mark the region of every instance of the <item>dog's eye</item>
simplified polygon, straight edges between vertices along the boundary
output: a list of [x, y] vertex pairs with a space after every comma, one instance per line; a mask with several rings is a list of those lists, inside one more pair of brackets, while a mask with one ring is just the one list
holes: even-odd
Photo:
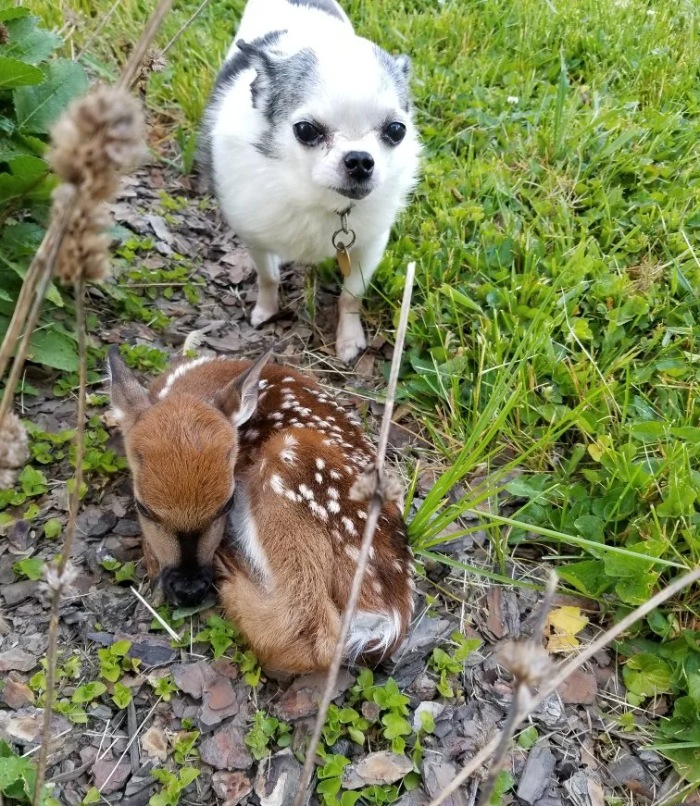
[[406, 127], [403, 123], [397, 122], [391, 122], [384, 128], [383, 135], [384, 137], [390, 144], [397, 145], [404, 139], [406, 132]]
[[142, 516], [149, 520], [156, 522], [158, 521], [158, 517], [141, 502], [137, 499], [135, 499], [135, 507], [138, 513]]
[[305, 121], [297, 123], [293, 127], [296, 138], [303, 144], [309, 146], [315, 146], [322, 140], [324, 135], [323, 131], [313, 124]]

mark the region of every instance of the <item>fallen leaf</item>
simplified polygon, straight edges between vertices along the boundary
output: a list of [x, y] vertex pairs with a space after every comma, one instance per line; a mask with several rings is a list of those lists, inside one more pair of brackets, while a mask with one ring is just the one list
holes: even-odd
[[579, 642], [576, 636], [588, 623], [587, 617], [583, 616], [580, 608], [571, 606], [564, 606], [549, 613], [547, 622], [552, 633], [548, 638], [547, 649], [552, 653], [566, 652], [579, 646]]

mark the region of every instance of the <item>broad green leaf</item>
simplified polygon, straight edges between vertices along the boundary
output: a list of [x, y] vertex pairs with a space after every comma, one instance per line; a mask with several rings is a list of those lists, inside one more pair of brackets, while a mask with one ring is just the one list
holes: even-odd
[[82, 801], [81, 806], [89, 806], [92, 804], [99, 803], [101, 798], [99, 790], [95, 787], [91, 787], [87, 792]]
[[33, 581], [38, 581], [42, 577], [44, 566], [44, 561], [37, 557], [23, 559], [13, 564], [13, 570], [16, 575], [25, 577]]
[[9, 34], [9, 41], [4, 50], [4, 55], [19, 59], [30, 64], [37, 64], [46, 60], [50, 55], [61, 43], [61, 37], [54, 33], [37, 26], [37, 18], [24, 16], [7, 22], [6, 26]]
[[39, 85], [44, 81], [45, 75], [41, 69], [14, 58], [2, 55], [0, 58], [0, 91], [18, 88], [26, 88], [32, 85]]
[[5, 23], [11, 20], [29, 16], [31, 13], [30, 9], [25, 6], [8, 6], [6, 7], [0, 8], [0, 23]]
[[44, 532], [45, 536], [49, 539], [53, 539], [57, 537], [61, 534], [62, 530], [62, 523], [60, 519], [56, 518], [50, 518], [44, 525]]
[[117, 681], [114, 686], [114, 691], [112, 699], [119, 709], [123, 709], [127, 707], [132, 700], [132, 692], [127, 686]]
[[539, 737], [539, 734], [537, 729], [533, 724], [522, 731], [519, 735], [517, 739], [519, 746], [525, 749], [528, 749], [534, 745]]
[[131, 647], [131, 642], [126, 639], [114, 642], [109, 649], [111, 655], [121, 657], [125, 656], [128, 652]]
[[629, 430], [632, 437], [642, 442], [651, 443], [655, 443], [663, 440], [666, 429], [666, 425], [660, 421], [637, 422], [630, 426]]
[[32, 337], [28, 357], [31, 361], [68, 372], [74, 372], [78, 370], [77, 349], [75, 342], [67, 336], [51, 327], [35, 331]]
[[625, 685], [630, 693], [642, 699], [669, 692], [671, 685], [672, 670], [668, 663], [662, 659], [650, 653], [641, 653], [629, 659], [623, 667], [623, 678]]
[[0, 173], [0, 203], [5, 203], [14, 199], [33, 200], [39, 201], [48, 200], [51, 191], [57, 180], [49, 175], [48, 167], [44, 160], [32, 155], [19, 155], [9, 160], [10, 173]]
[[582, 593], [590, 596], [597, 597], [610, 586], [611, 581], [605, 574], [605, 565], [603, 561], [595, 560], [585, 560], [567, 565], [557, 570], [562, 579]]
[[99, 681], [93, 681], [78, 687], [72, 695], [72, 701], [75, 703], [86, 703], [92, 701], [107, 691], [107, 688], [105, 684]]
[[658, 579], [658, 574], [652, 573], [642, 573], [630, 578], [622, 580], [616, 584], [615, 590], [622, 601], [628, 604], [637, 606], [644, 603], [652, 596], [654, 587]]
[[17, 123], [20, 130], [35, 133], [48, 133], [51, 126], [58, 118], [70, 101], [87, 90], [89, 83], [83, 68], [76, 62], [66, 59], [55, 59], [41, 68], [45, 79], [40, 85], [32, 87], [22, 87], [15, 91], [15, 104]]
[[199, 776], [200, 772], [199, 770], [192, 767], [186, 767], [181, 770], [179, 775], [180, 781], [183, 787], [187, 787]]

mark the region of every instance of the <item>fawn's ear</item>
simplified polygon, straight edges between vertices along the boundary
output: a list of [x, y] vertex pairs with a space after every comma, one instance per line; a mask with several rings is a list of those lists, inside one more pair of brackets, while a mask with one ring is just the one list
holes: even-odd
[[147, 391], [138, 381], [122, 358], [117, 346], [112, 346], [108, 352], [108, 366], [110, 378], [112, 410], [121, 430], [125, 433], [132, 428], [138, 418], [151, 404]]
[[262, 370], [272, 355], [274, 350], [271, 348], [246, 370], [232, 381], [216, 395], [214, 402], [231, 421], [233, 425], [237, 427], [249, 420], [257, 408], [259, 390], [258, 386]]

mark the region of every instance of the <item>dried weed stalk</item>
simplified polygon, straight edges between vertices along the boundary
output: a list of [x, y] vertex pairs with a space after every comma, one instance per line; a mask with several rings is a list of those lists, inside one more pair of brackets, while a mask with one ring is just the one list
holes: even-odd
[[[121, 174], [135, 167], [145, 154], [145, 125], [139, 103], [123, 88], [99, 87], [73, 103], [52, 130], [53, 148], [50, 157], [51, 166], [64, 183], [54, 193], [52, 221], [61, 221], [60, 236], [42, 274], [42, 281], [53, 273], [64, 283], [73, 283], [75, 291], [79, 362], [79, 381], [76, 436], [76, 472], [70, 498], [68, 523], [60, 556], [47, 570], [45, 583], [50, 599], [50, 618], [48, 634], [46, 700], [44, 704], [42, 740], [38, 756], [33, 806], [41, 804], [51, 739], [51, 722], [56, 668], [60, 601], [69, 588], [75, 573], [69, 561], [76, 528], [83, 478], [84, 434], [86, 412], [87, 338], [85, 306], [85, 281], [103, 279], [109, 273], [108, 238], [104, 232], [109, 222], [107, 203], [116, 194]], [[150, 26], [151, 36], [142, 38], [140, 45], [146, 47], [157, 27]], [[28, 321], [22, 345], [27, 343], [33, 328]], [[37, 298], [40, 307], [44, 292]]]
[[405, 285], [383, 416], [380, 431], [376, 462], [356, 482], [350, 494], [357, 500], [369, 500], [367, 518], [354, 577], [342, 620], [336, 645], [309, 745], [306, 752], [305, 761], [293, 806], [302, 806], [313, 775], [316, 758], [316, 754], [327, 712], [331, 702], [343, 656], [348, 633], [357, 605], [375, 531], [383, 502], [396, 497], [396, 483], [389, 476], [385, 476], [384, 467], [397, 383], [407, 325], [415, 273], [415, 262], [410, 262], [407, 267]]
[[50, 159], [53, 168], [64, 181], [54, 194], [53, 215], [68, 220], [52, 269], [63, 283], [73, 283], [75, 291], [79, 362], [79, 381], [76, 435], [76, 470], [70, 498], [68, 522], [60, 557], [47, 571], [46, 580], [50, 601], [50, 618], [48, 634], [46, 700], [44, 704], [42, 739], [37, 765], [37, 776], [33, 805], [38, 806], [41, 801], [50, 744], [52, 708], [55, 678], [60, 603], [75, 576], [69, 561], [76, 528], [83, 477], [84, 433], [86, 413], [87, 340], [85, 306], [85, 281], [103, 279], [109, 271], [109, 239], [103, 232], [109, 220], [105, 203], [117, 192], [120, 174], [135, 166], [143, 154], [144, 123], [139, 105], [125, 90], [101, 87], [72, 104], [52, 132], [54, 146]]
[[549, 577], [546, 593], [540, 607], [530, 640], [506, 642], [498, 654], [499, 661], [514, 677], [513, 697], [504, 727], [502, 727], [493, 761], [486, 781], [482, 787], [478, 806], [488, 806], [516, 726], [516, 720], [521, 709], [527, 709], [532, 696], [531, 689], [538, 686], [552, 672], [552, 663], [549, 655], [542, 645], [542, 637], [547, 617], [550, 610], [557, 583], [557, 575], [553, 570]]
[[[700, 568], [696, 568], [675, 580], [649, 600], [637, 608], [586, 647], [579, 655], [559, 667], [535, 696], [530, 698], [528, 702], [520, 705], [507, 720], [512, 731], [577, 669], [601, 650], [629, 629], [639, 620], [643, 618], [685, 588], [700, 581]], [[480, 769], [499, 748], [501, 734], [499, 733], [466, 764], [450, 783], [435, 799], [430, 802], [429, 806], [438, 806]]]

